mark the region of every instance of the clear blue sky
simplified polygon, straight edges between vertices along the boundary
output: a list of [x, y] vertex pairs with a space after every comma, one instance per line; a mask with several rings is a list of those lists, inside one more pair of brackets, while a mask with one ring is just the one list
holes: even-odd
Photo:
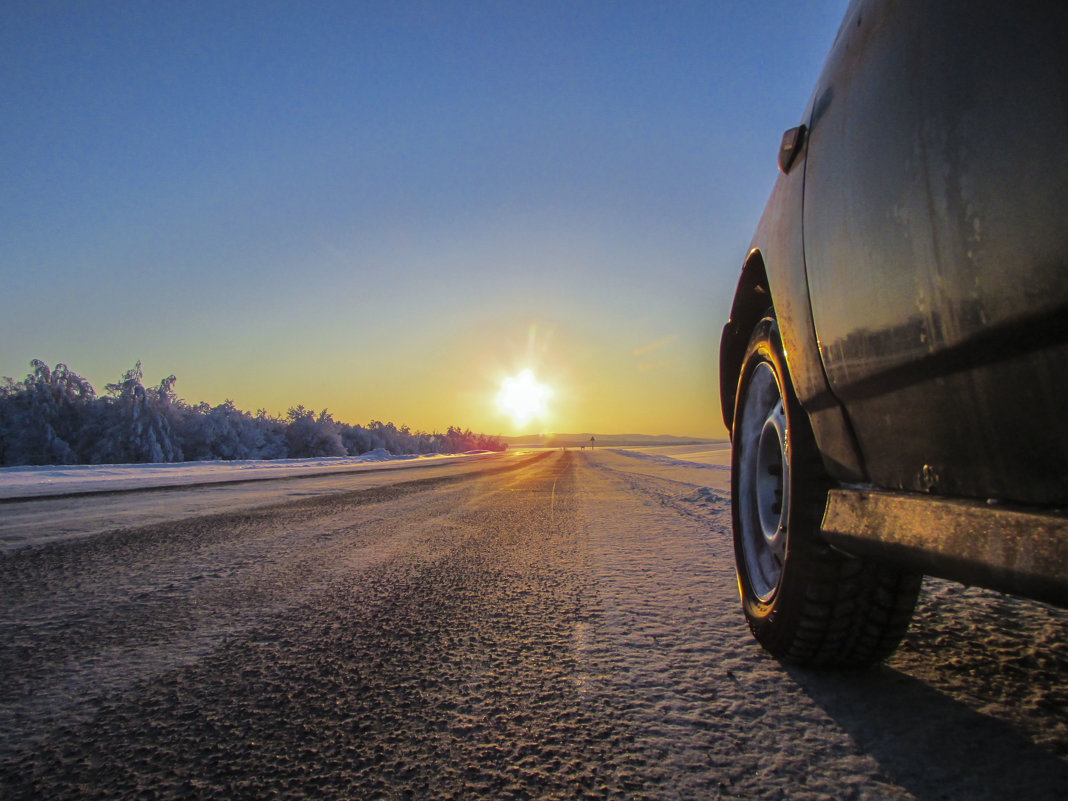
[[740, 263], [773, 182], [780, 133], [798, 122], [847, 0], [796, 2], [588, 3], [6, 2], [0, 9], [0, 374], [21, 378], [30, 358], [66, 363], [101, 389], [140, 359], [150, 383], [174, 372], [183, 398], [279, 412], [299, 402], [353, 423], [382, 418], [428, 431], [454, 424], [494, 433], [517, 433], [492, 404], [501, 377], [530, 366], [553, 390], [546, 430], [722, 435], [715, 384], [717, 343]]

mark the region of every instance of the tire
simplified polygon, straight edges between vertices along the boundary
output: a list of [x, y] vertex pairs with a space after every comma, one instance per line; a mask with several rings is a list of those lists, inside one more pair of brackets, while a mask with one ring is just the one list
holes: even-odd
[[807, 418], [794, 394], [775, 317], [770, 311], [755, 328], [741, 366], [732, 431], [732, 513], [737, 577], [744, 613], [754, 637], [775, 657], [798, 665], [864, 666], [884, 659], [894, 651], [907, 630], [923, 576], [875, 562], [854, 558], [830, 548], [818, 535], [828, 490], [834, 485], [823, 465]]

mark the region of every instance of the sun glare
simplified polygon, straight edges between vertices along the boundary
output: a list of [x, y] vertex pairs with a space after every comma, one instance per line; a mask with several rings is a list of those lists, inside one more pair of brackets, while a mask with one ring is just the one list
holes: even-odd
[[550, 388], [538, 381], [531, 370], [525, 369], [516, 375], [504, 378], [497, 396], [497, 404], [501, 412], [510, 416], [516, 427], [524, 426], [537, 419], [545, 418], [546, 412], [546, 403], [551, 394]]

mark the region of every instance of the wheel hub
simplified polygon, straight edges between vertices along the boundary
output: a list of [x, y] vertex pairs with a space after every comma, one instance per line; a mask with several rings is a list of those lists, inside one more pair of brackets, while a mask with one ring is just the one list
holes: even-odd
[[780, 403], [764, 423], [757, 449], [755, 490], [758, 515], [763, 535], [770, 549], [778, 551], [778, 542], [785, 533], [784, 507], [785, 435], [785, 424]]
[[748, 385], [739, 432], [739, 487], [741, 518], [741, 543], [745, 556], [745, 569], [754, 594], [763, 600], [768, 600], [774, 593], [780, 580], [785, 560], [788, 534], [790, 476], [787, 422], [781, 392], [775, 371], [767, 362], [755, 367]]

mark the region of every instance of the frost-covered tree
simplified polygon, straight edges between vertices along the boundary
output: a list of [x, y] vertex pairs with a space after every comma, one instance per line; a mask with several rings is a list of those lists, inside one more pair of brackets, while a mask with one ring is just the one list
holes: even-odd
[[300, 405], [289, 409], [285, 434], [289, 458], [299, 458], [345, 456], [347, 452], [340, 436], [340, 428], [325, 409], [317, 416], [311, 411]]
[[445, 434], [428, 434], [374, 419], [365, 426], [338, 423], [325, 409], [317, 414], [301, 406], [292, 407], [283, 419], [261, 409], [254, 415], [241, 410], [230, 400], [213, 407], [206, 403], [187, 404], [173, 391], [177, 379], [172, 374], [156, 386], [144, 387], [140, 361], [116, 382], [106, 385], [106, 396], [98, 397], [90, 384], [61, 363], [51, 369], [38, 359], [30, 363], [32, 371], [22, 382], [6, 378], [0, 381], [0, 464], [118, 463], [226, 459], [262, 459], [356, 455], [383, 448], [394, 454], [466, 451], [473, 449], [504, 449], [500, 441], [451, 426]]
[[150, 400], [160, 401], [160, 394], [165, 386], [169, 390], [173, 378], [162, 381], [160, 390], [150, 393], [143, 387], [141, 363], [139, 360], [133, 369], [127, 371], [119, 382], [105, 385], [108, 396], [104, 400], [101, 433], [90, 456], [91, 463], [126, 463], [183, 461], [181, 447], [172, 439], [169, 422], [161, 409], [153, 405]]
[[357, 456], [374, 450], [375, 446], [371, 433], [361, 426], [345, 424], [341, 426], [340, 435], [342, 442], [347, 454], [351, 456]]
[[58, 364], [51, 371], [44, 362], [35, 359], [30, 362], [32, 372], [20, 383], [6, 377], [0, 387], [0, 464], [19, 465], [69, 464], [81, 461], [78, 451], [84, 440], [86, 430], [91, 422], [95, 393], [91, 385], [63, 364]]
[[284, 458], [286, 454], [285, 428], [284, 423], [263, 413], [256, 417], [237, 408], [228, 398], [224, 403], [209, 409], [206, 403], [195, 407], [188, 407], [188, 412], [175, 430], [186, 458], [192, 460], [235, 460]]

